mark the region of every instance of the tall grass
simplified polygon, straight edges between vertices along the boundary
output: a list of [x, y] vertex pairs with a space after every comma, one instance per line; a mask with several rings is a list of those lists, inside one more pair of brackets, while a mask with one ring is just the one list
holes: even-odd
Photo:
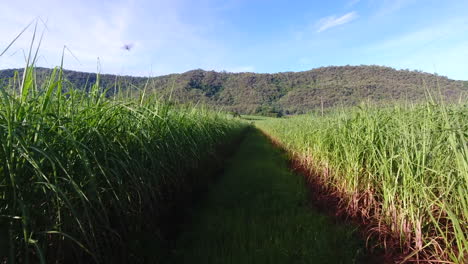
[[322, 117], [307, 115], [284, 119], [271, 119], [256, 123], [260, 128], [283, 144], [315, 177], [314, 181], [319, 183], [330, 192], [340, 197], [342, 205], [348, 215], [359, 217], [364, 222], [372, 226], [372, 230], [382, 238], [382, 242], [399, 241], [397, 247], [402, 248], [407, 257], [403, 261], [420, 261], [425, 260], [464, 263], [468, 261], [468, 106], [463, 104], [445, 106], [441, 104], [429, 103], [424, 105], [412, 106], [398, 106], [381, 108], [362, 105], [359, 109], [339, 111]]
[[[23, 76], [16, 76], [10, 80], [8, 86], [0, 90], [0, 262], [48, 262], [52, 261], [67, 262], [87, 261], [104, 262], [129, 258], [137, 262], [139, 256], [133, 255], [132, 250], [151, 246], [154, 254], [164, 254], [156, 251], [164, 246], [164, 228], [174, 210], [178, 210], [185, 195], [207, 180], [203, 173], [195, 174], [191, 172], [210, 159], [216, 159], [216, 151], [219, 146], [233, 140], [244, 126], [219, 113], [189, 106], [171, 106], [156, 99], [145, 97], [144, 91], [139, 98], [130, 98], [120, 95], [107, 99], [97, 81], [88, 92], [77, 89], [66, 88], [61, 69], [56, 69], [42, 85], [38, 87], [33, 67], [26, 67]], [[139, 238], [150, 235], [153, 245], [146, 245]]]

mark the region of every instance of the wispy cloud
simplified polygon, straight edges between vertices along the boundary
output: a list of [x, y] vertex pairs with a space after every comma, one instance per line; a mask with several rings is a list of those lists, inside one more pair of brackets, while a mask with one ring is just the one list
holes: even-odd
[[418, 30], [409, 32], [388, 38], [371, 47], [372, 48], [378, 51], [386, 50], [387, 51], [393, 50], [414, 49], [425, 47], [429, 45], [436, 45], [437, 43], [450, 42], [456, 42], [456, 38], [461, 35], [468, 33], [468, 19], [462, 18], [464, 19], [454, 19], [438, 24], [429, 25]]
[[383, 0], [375, 2], [381, 6], [376, 14], [378, 16], [382, 16], [389, 15], [398, 11], [416, 2], [416, 0]]
[[351, 7], [359, 3], [361, 0], [349, 0], [346, 6], [349, 7]]
[[[18, 0], [22, 4], [6, 6], [5, 14], [0, 17], [1, 32], [0, 41], [0, 50], [4, 49], [29, 21], [36, 17], [48, 20], [46, 33], [40, 51], [38, 66], [53, 67], [60, 63], [62, 47], [66, 45], [79, 62], [66, 52], [65, 67], [77, 70], [95, 72], [99, 60], [101, 71], [106, 73], [129, 74], [140, 74], [143, 70], [152, 68], [157, 75], [188, 70], [194, 68], [218, 68], [223, 59], [223, 48], [209, 32], [210, 28], [204, 25], [212, 25], [209, 12], [203, 15], [204, 22], [185, 15], [191, 7], [186, 0], [179, 0], [167, 2], [160, 0], [147, 0], [137, 1], [131, 0], [101, 1], [95, 5], [82, 4], [88, 2], [65, 3], [55, 0], [36, 1], [32, 0]], [[0, 60], [0, 68], [24, 67], [23, 50], [28, 50], [33, 28], [33, 25], [14, 44]], [[121, 48], [126, 44], [133, 44], [133, 48], [130, 52]], [[39, 34], [43, 28], [41, 22], [39, 26]]]
[[358, 17], [357, 13], [354, 11], [352, 12], [347, 13], [344, 15], [339, 17], [333, 16], [326, 17], [319, 20], [317, 24], [318, 29], [317, 32], [319, 33], [334, 27], [342, 25], [350, 22], [354, 20]]
[[436, 72], [443, 75], [446, 75], [453, 79], [467, 79], [466, 70], [466, 63], [468, 56], [468, 41], [462, 36], [466, 36], [468, 32], [468, 18], [457, 18], [427, 25], [425, 27], [390, 36], [386, 39], [363, 47], [364, 53], [363, 57], [374, 58], [378, 63], [383, 64], [379, 61], [385, 61], [386, 65], [398, 68], [420, 69], [429, 72]]

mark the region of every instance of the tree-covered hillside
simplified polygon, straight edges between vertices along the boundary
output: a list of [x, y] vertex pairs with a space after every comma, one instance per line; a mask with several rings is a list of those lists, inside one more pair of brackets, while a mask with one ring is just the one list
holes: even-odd
[[[118, 90], [136, 95], [146, 86], [146, 91], [180, 102], [192, 102], [220, 106], [227, 110], [242, 113], [253, 113], [272, 114], [281, 112], [287, 114], [302, 113], [323, 107], [327, 108], [341, 105], [346, 106], [355, 105], [363, 101], [385, 102], [406, 100], [417, 101], [425, 99], [428, 91], [434, 94], [441, 94], [449, 101], [457, 100], [468, 94], [468, 82], [451, 80], [445, 77], [418, 71], [398, 70], [389, 67], [375, 66], [335, 66], [319, 68], [302, 72], [289, 72], [270, 74], [246, 73], [231, 73], [199, 70], [194, 70], [183, 73], [150, 78], [108, 75], [104, 74], [100, 75], [100, 86], [109, 88], [108, 93], [112, 94]], [[96, 74], [71, 71], [65, 71], [65, 78], [75, 87], [88, 89], [96, 80]], [[6, 82], [7, 78], [13, 76], [15, 70], [2, 70], [0, 74], [0, 84]], [[37, 78], [40, 83], [51, 69], [37, 68]]]

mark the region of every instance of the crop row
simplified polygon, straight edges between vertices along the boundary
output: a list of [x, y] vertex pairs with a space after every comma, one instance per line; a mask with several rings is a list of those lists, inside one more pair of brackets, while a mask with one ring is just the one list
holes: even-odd
[[300, 167], [304, 167], [314, 183], [331, 196], [339, 198], [338, 207], [348, 215], [357, 218], [368, 227], [369, 234], [374, 234], [389, 251], [400, 249], [407, 261], [428, 260], [467, 263], [468, 257], [468, 105], [445, 105], [433, 102], [422, 105], [382, 107], [363, 105], [357, 108], [337, 111], [324, 116], [310, 115], [279, 119], [270, 119], [258, 122], [258, 126], [287, 149]]
[[174, 106], [145, 96], [143, 91], [138, 98], [129, 98], [119, 95], [108, 99], [97, 81], [87, 93], [82, 90], [65, 88], [61, 70], [57, 69], [38, 87], [32, 68], [27, 68], [23, 77], [17, 75], [9, 81], [9, 87], [1, 89], [0, 100], [0, 261], [18, 262], [59, 261], [66, 263], [93, 260], [97, 262], [131, 259], [136, 262], [150, 251], [152, 255], [164, 254], [165, 240], [171, 234], [166, 234], [177, 212], [195, 189], [210, 179], [201, 166], [217, 159], [217, 150], [238, 136], [243, 126], [224, 115], [198, 107], [184, 106]]

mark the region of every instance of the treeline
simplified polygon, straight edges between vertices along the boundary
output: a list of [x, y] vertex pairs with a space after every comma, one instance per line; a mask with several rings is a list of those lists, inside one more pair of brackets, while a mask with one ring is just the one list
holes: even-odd
[[[451, 80], [446, 77], [419, 71], [401, 70], [380, 66], [332, 66], [319, 68], [302, 72], [289, 72], [270, 74], [217, 72], [197, 69], [183, 73], [150, 78], [112, 75], [103, 74], [99, 76], [100, 86], [108, 89], [107, 93], [111, 95], [118, 91], [138, 95], [146, 87], [147, 92], [156, 94], [162, 98], [182, 102], [192, 102], [221, 107], [227, 110], [244, 114], [253, 114], [276, 115], [302, 113], [322, 108], [326, 109], [331, 107], [356, 105], [363, 101], [371, 101], [379, 103], [394, 101], [408, 101], [413, 102], [426, 99], [429, 93], [450, 101], [455, 101], [467, 95], [468, 89], [468, 82]], [[71, 71], [65, 71], [65, 77], [72, 87], [89, 89], [96, 81], [96, 74]], [[41, 82], [51, 69], [37, 68], [37, 79]], [[0, 81], [12, 76], [15, 70], [2, 70], [0, 74]]]

